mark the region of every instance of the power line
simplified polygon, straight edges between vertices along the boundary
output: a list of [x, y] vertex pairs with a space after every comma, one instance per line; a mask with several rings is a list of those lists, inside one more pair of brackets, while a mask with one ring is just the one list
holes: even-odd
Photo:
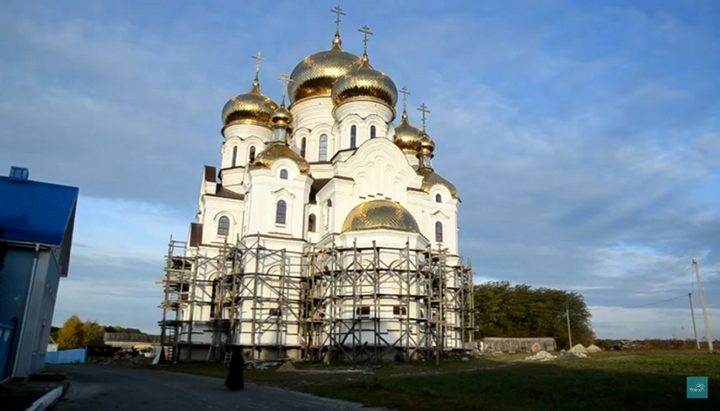
[[624, 307], [625, 309], [638, 308], [653, 305], [675, 300], [682, 298], [686, 298], [688, 296], [686, 295], [687, 294], [676, 297], [675, 297], [668, 299], [654, 302], [650, 303], [633, 306], [628, 307]]

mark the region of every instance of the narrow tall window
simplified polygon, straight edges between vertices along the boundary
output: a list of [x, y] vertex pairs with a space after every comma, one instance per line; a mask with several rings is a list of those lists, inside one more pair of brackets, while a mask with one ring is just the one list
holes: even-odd
[[442, 201], [442, 199], [441, 194], [438, 193], [437, 195], [436, 193], [435, 200], [437, 203], [441, 203]]
[[308, 218], [308, 231], [311, 232], [315, 232], [316, 230], [316, 217], [314, 214], [310, 214]]
[[277, 202], [276, 211], [276, 223], [281, 224], [285, 224], [286, 222], [286, 203], [284, 200], [280, 200]]
[[232, 167], [234, 167], [236, 166], [238, 147], [236, 146], [233, 147], [232, 160]]
[[443, 228], [442, 223], [439, 221], [435, 223], [435, 241], [438, 242], [442, 242], [443, 240]]
[[256, 151], [255, 146], [251, 146], [249, 152], [249, 160], [250, 162], [254, 161], [256, 153]]
[[219, 218], [218, 223], [218, 227], [217, 234], [220, 235], [225, 236], [229, 235], [230, 220], [227, 216], [223, 216]]
[[320, 137], [319, 146], [319, 161], [327, 161], [327, 152], [328, 138], [326, 134], [322, 134]]
[[288, 179], [288, 173], [286, 169], [281, 169], [280, 172], [280, 179]]
[[301, 141], [301, 143], [300, 147], [301, 153], [300, 153], [303, 158], [305, 158], [306, 152], [306, 138], [303, 137]]
[[374, 125], [370, 127], [370, 137], [371, 139], [376, 137], [376, 125], [375, 127]]
[[351, 128], [350, 144], [350, 148], [356, 148], [357, 130], [357, 129], [356, 125], [352, 125]]

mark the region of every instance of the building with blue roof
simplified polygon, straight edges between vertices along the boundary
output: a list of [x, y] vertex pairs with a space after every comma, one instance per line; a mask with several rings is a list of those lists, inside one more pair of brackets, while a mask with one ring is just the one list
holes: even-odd
[[60, 278], [68, 275], [73, 232], [79, 188], [29, 180], [29, 170], [13, 166], [8, 177], [0, 176], [0, 381], [27, 377], [43, 368], [59, 285]]

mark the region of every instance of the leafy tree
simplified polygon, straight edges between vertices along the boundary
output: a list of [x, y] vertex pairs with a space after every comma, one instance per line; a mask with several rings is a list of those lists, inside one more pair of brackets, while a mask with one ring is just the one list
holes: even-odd
[[590, 326], [590, 314], [582, 295], [574, 292], [545, 288], [534, 289], [525, 284], [512, 286], [506, 281], [484, 283], [475, 287], [476, 323], [478, 327], [477, 337], [553, 337], [560, 347], [569, 347], [566, 314], [567, 307], [571, 323], [573, 343], [592, 344], [595, 336]]
[[96, 321], [92, 321], [92, 322], [88, 320], [83, 323], [83, 346], [87, 347], [90, 346], [104, 346], [103, 340], [105, 329], [106, 328], [102, 326]]
[[80, 348], [84, 346], [84, 328], [83, 323], [77, 316], [73, 315], [67, 319], [58, 332], [58, 336], [56, 341], [60, 349], [67, 349]]

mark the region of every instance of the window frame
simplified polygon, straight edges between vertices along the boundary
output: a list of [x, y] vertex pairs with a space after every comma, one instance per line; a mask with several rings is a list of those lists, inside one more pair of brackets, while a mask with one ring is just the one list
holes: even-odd
[[[218, 219], [218, 224], [216, 232], [218, 236], [225, 236], [225, 237], [229, 236], [230, 230], [230, 222], [231, 224], [230, 218], [224, 215]], [[224, 233], [220, 232], [222, 231], [226, 232]]]
[[283, 225], [287, 224], [287, 204], [285, 200], [280, 199], [276, 203], [276, 209], [275, 224], [279, 224]]

